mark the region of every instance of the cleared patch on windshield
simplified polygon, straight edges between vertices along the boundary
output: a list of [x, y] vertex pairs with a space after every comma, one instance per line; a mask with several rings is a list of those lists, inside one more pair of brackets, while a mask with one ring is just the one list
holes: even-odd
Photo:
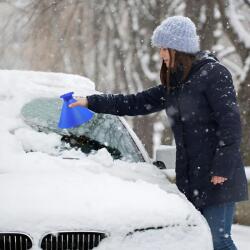
[[117, 117], [105, 114], [95, 114], [91, 120], [78, 127], [70, 129], [62, 129], [58, 128], [58, 122], [60, 117], [62, 102], [59, 98], [40, 98], [32, 101], [25, 105], [22, 110], [21, 113], [25, 122], [37, 131], [47, 133], [55, 133], [61, 136], [62, 145], [61, 150], [69, 150], [69, 148], [78, 150], [79, 149], [86, 154], [104, 148], [111, 154], [114, 159], [122, 159], [134, 162], [144, 161], [143, 157], [135, 144], [128, 131]]

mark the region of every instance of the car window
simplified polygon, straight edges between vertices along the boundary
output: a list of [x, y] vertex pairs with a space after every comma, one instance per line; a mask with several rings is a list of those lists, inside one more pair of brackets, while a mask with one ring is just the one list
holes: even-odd
[[114, 159], [121, 159], [134, 162], [145, 161], [137, 146], [128, 131], [118, 117], [106, 114], [94, 114], [94, 117], [86, 123], [76, 128], [68, 129], [61, 129], [57, 126], [60, 117], [62, 102], [59, 98], [38, 98], [40, 99], [35, 99], [25, 105], [22, 109], [21, 113], [24, 121], [38, 131], [49, 133], [51, 132], [59, 134], [62, 142], [67, 143], [67, 147], [63, 148], [63, 150], [67, 150], [70, 148], [78, 148], [82, 150], [82, 152], [87, 153], [100, 149], [104, 147], [110, 152]]

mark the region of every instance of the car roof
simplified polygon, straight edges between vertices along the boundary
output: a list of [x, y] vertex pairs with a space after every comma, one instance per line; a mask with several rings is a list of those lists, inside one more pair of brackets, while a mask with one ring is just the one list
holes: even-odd
[[56, 95], [60, 96], [66, 92], [74, 91], [76, 95], [81, 95], [83, 96], [95, 92], [95, 84], [89, 79], [83, 76], [70, 74], [49, 72], [28, 71], [12, 70], [0, 70], [1, 88], [1, 95], [2, 97], [5, 91], [6, 95], [16, 96], [15, 97], [20, 95], [20, 93], [28, 95], [34, 94], [39, 91], [39, 95], [49, 96]]

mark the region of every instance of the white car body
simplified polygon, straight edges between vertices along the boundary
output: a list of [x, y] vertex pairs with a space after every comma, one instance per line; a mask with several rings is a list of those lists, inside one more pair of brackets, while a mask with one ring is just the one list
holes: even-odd
[[145, 250], [149, 249], [160, 250], [173, 249], [184, 250], [213, 250], [210, 232], [206, 221], [187, 199], [179, 192], [175, 185], [170, 183], [164, 174], [151, 163], [144, 147], [123, 118], [123, 123], [143, 157], [143, 162], [129, 162], [122, 160], [114, 160], [109, 152], [104, 148], [88, 155], [72, 148], [59, 152], [62, 137], [56, 133], [47, 133], [34, 130], [25, 120], [21, 112], [24, 106], [38, 98], [57, 98], [67, 92], [74, 91], [75, 95], [82, 96], [96, 93], [94, 84], [89, 79], [78, 76], [65, 74], [17, 71], [9, 71], [1, 70], [0, 75], [0, 136], [1, 140], [0, 155], [0, 235], [6, 233], [25, 233], [32, 239], [32, 249], [39, 250], [43, 236], [51, 233], [55, 235], [59, 232], [104, 232], [106, 236], [95, 249], [100, 250]]

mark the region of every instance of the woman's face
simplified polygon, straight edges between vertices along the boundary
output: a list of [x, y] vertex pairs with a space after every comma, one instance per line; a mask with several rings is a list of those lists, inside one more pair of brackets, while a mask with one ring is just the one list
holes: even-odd
[[[160, 48], [160, 56], [162, 60], [163, 60], [167, 67], [173, 67], [173, 65], [170, 65], [170, 54], [169, 49], [165, 48]], [[172, 60], [172, 64], [174, 63]]]

